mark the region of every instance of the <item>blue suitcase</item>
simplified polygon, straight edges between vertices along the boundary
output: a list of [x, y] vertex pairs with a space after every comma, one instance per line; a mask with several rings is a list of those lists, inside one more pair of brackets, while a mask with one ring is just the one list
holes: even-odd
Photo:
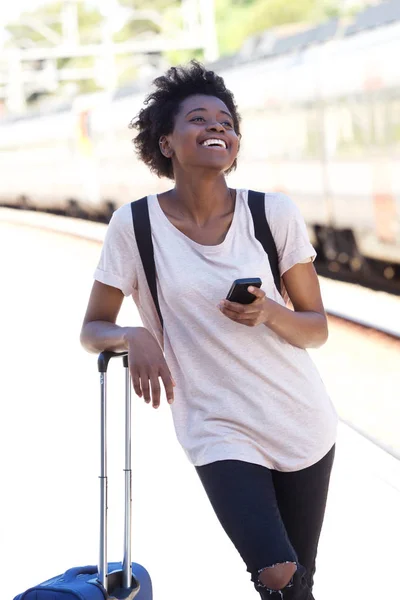
[[[14, 600], [134, 600], [152, 600], [152, 586], [149, 574], [141, 565], [131, 562], [131, 515], [132, 493], [131, 448], [131, 385], [127, 353], [104, 352], [99, 355], [98, 362], [98, 369], [100, 373], [101, 403], [101, 464], [100, 487], [100, 539], [99, 564], [95, 566], [78, 567], [70, 569], [63, 574], [48, 580], [18, 595]], [[124, 555], [122, 563], [107, 563], [107, 440], [106, 431], [107, 369], [109, 361], [113, 356], [122, 356], [125, 369], [126, 397], [125, 410], [125, 504], [124, 541]]]

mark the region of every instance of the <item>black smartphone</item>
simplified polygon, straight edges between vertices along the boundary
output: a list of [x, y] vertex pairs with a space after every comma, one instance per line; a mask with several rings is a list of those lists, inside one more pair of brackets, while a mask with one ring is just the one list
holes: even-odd
[[261, 278], [245, 278], [243, 279], [238, 279], [234, 281], [229, 291], [226, 299], [230, 301], [239, 303], [244, 304], [249, 304], [253, 302], [257, 297], [246, 289], [250, 286], [260, 288], [262, 284]]

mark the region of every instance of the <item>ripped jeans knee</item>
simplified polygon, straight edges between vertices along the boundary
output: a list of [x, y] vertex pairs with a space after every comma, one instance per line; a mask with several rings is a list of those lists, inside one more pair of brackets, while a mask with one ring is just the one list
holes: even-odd
[[276, 563], [276, 564], [264, 567], [258, 570], [258, 579], [256, 585], [260, 592], [260, 588], [270, 596], [276, 595], [276, 597], [284, 598], [284, 591], [292, 587], [293, 585], [293, 578], [294, 574], [297, 570], [297, 563], [290, 561], [286, 561], [283, 563]]
[[306, 571], [303, 566], [296, 562], [290, 561], [286, 561], [259, 569], [253, 580], [255, 588], [258, 592], [263, 600], [272, 600], [276, 599], [289, 600], [315, 600], [305, 578]]

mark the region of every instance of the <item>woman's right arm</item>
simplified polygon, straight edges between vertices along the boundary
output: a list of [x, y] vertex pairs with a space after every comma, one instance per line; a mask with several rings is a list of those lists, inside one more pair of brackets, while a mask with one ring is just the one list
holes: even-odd
[[116, 351], [128, 350], [128, 345], [127, 336], [138, 328], [127, 327], [123, 327], [116, 325], [116, 320], [122, 304], [124, 296], [120, 289], [94, 281], [82, 327], [80, 338], [82, 346], [89, 352], [101, 352], [105, 350]]
[[157, 408], [160, 403], [160, 391], [159, 376], [163, 380], [168, 402], [173, 403], [173, 380], [162, 351], [158, 343], [148, 330], [142, 327], [122, 327], [116, 324], [116, 320], [121, 307], [124, 296], [120, 289], [95, 281], [93, 285], [82, 327], [80, 338], [82, 346], [89, 352], [97, 353], [105, 350], [114, 351], [128, 351], [128, 360], [134, 389], [137, 395], [141, 397], [149, 404], [152, 399], [153, 407]]

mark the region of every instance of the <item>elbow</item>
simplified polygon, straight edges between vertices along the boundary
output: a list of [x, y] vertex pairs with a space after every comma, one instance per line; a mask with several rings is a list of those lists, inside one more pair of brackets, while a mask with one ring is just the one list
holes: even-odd
[[308, 329], [304, 333], [304, 338], [303, 336], [302, 343], [298, 345], [304, 349], [310, 348], [315, 349], [322, 347], [328, 339], [329, 334], [328, 327], [327, 319], [325, 314], [318, 313], [314, 313], [313, 317], [313, 321], [312, 326], [310, 322]]
[[322, 347], [326, 342], [328, 338], [328, 335], [320, 335], [313, 340], [313, 343], [308, 346], [317, 349]]
[[90, 334], [90, 326], [89, 328], [90, 323], [85, 323], [82, 327], [80, 334], [80, 343], [83, 348], [89, 353], [93, 353], [97, 352], [97, 349], [93, 344], [92, 336]]
[[90, 342], [86, 334], [85, 327], [86, 326], [84, 326], [81, 331], [79, 340], [81, 345], [86, 351], [91, 352], [92, 352]]
[[315, 348], [319, 348], [323, 346], [327, 342], [329, 335], [328, 325], [327, 320], [325, 316], [323, 316], [323, 322], [319, 326], [316, 331], [314, 336], [312, 342], [309, 347]]

